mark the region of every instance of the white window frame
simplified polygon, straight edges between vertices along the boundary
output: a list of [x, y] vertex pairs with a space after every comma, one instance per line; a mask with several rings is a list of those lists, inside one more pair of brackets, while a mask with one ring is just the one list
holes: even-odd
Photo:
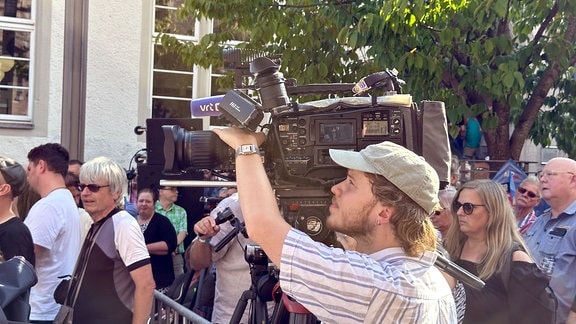
[[[152, 22], [151, 27], [152, 29], [150, 67], [151, 71], [150, 78], [150, 93], [149, 106], [153, 108], [153, 99], [164, 99], [180, 101], [190, 101], [194, 96], [194, 73], [194, 69], [189, 71], [158, 69], [154, 67], [155, 49], [156, 44], [155, 40], [159, 33], [155, 30], [156, 14], [156, 9], [172, 10], [176, 11], [178, 8], [176, 7], [160, 5], [156, 5], [154, 0], [152, 15]], [[192, 97], [176, 97], [170, 96], [154, 95], [154, 76], [155, 72], [189, 75], [191, 80], [192, 87], [191, 91]], [[183, 41], [187, 41], [198, 42], [198, 37], [195, 35], [167, 34]], [[196, 27], [195, 32], [196, 34]]]
[[[4, 30], [10, 30], [18, 32], [26, 32], [30, 33], [30, 41], [29, 58], [16, 58], [10, 57], [10, 59], [25, 61], [29, 62], [28, 86], [16, 86], [12, 85], [2, 86], [0, 88], [5, 89], [21, 89], [28, 90], [28, 100], [27, 115], [0, 114], [0, 128], [32, 128], [34, 113], [34, 84], [36, 49], [36, 30], [37, 26], [36, 17], [36, 0], [31, 0], [31, 6], [30, 19], [25, 19], [13, 17], [0, 16], [0, 28]], [[9, 58], [6, 56], [0, 56], [0, 58]]]

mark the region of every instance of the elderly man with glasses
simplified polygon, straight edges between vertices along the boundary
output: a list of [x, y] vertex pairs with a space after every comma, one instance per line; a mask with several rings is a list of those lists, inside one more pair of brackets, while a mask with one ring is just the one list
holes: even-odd
[[540, 182], [536, 176], [530, 175], [521, 182], [514, 195], [514, 211], [520, 233], [524, 235], [536, 220], [535, 208], [540, 202], [540, 188], [539, 190]]
[[554, 291], [558, 300], [557, 323], [565, 323], [567, 318], [570, 306], [576, 294], [576, 282], [573, 277], [576, 272], [576, 176], [576, 161], [568, 158], [559, 157], [550, 160], [539, 174], [541, 196], [550, 206], [534, 223], [524, 235], [526, 243], [533, 257], [542, 270], [550, 276], [550, 286]]

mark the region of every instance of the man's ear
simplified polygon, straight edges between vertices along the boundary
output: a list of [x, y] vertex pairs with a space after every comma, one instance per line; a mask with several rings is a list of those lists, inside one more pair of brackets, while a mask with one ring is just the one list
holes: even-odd
[[0, 185], [0, 196], [2, 196], [10, 193], [11, 191], [11, 185], [7, 184], [4, 184]]
[[117, 193], [112, 193], [112, 196], [115, 202], [116, 201], [122, 196], [122, 191], [121, 191]]
[[44, 172], [48, 171], [48, 169], [46, 161], [42, 160], [38, 160], [38, 161], [36, 165], [39, 169], [40, 173], [44, 173]]
[[389, 206], [381, 206], [378, 215], [378, 219], [377, 223], [379, 224], [386, 223], [390, 223], [391, 216], [393, 215], [394, 209], [393, 207]]

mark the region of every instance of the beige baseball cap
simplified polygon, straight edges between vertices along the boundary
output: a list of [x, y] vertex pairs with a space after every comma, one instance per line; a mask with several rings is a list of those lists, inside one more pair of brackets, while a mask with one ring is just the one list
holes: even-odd
[[435, 170], [421, 157], [400, 145], [386, 141], [381, 143], [370, 145], [358, 152], [345, 150], [330, 149], [329, 153], [333, 161], [339, 165], [346, 168], [381, 175], [397, 187], [428, 213], [431, 214], [438, 203], [439, 178]]

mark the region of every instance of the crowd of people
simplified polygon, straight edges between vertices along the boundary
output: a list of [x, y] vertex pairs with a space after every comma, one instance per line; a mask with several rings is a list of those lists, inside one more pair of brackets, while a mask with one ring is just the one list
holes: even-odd
[[[74, 308], [74, 323], [147, 323], [151, 314], [154, 289], [166, 294], [185, 274], [194, 274], [193, 284], [202, 272], [215, 276], [213, 308], [207, 318], [214, 323], [230, 323], [240, 300], [254, 283], [253, 268], [246, 258], [246, 250], [251, 247], [262, 249], [267, 259], [277, 270], [280, 291], [302, 306], [319, 321], [330, 323], [542, 323], [543, 315], [528, 296], [538, 296], [552, 290], [558, 305], [549, 323], [576, 323], [576, 281], [571, 277], [576, 271], [576, 161], [566, 158], [551, 158], [537, 175], [530, 175], [520, 182], [511, 196], [503, 185], [489, 179], [489, 173], [478, 172], [474, 177], [466, 176], [456, 156], [451, 166], [450, 183], [441, 185], [437, 172], [420, 156], [399, 145], [389, 142], [370, 145], [358, 152], [332, 149], [328, 152], [334, 162], [347, 170], [346, 178], [332, 187], [326, 226], [336, 233], [342, 246], [328, 246], [295, 229], [284, 219], [258, 150], [266, 135], [235, 128], [214, 129], [214, 133], [236, 150], [236, 188], [212, 186], [203, 192], [219, 201], [215, 208], [193, 225], [194, 239], [185, 247], [189, 218], [185, 209], [177, 205], [178, 187], [164, 186], [138, 189], [133, 205], [128, 207], [126, 171], [116, 162], [103, 156], [85, 162], [71, 160], [66, 149], [55, 142], [41, 145], [29, 151], [27, 167], [7, 157], [0, 157], [0, 261], [21, 255], [36, 268], [38, 281], [23, 297], [30, 309], [13, 309], [8, 305], [2, 309], [8, 320], [35, 323], [52, 323], [66, 304]], [[434, 265], [439, 253], [443, 253], [459, 267], [484, 281], [483, 289], [473, 288]], [[226, 210], [233, 212], [234, 222], [217, 223], [217, 218]], [[274, 309], [274, 301], [258, 295], [270, 317]], [[254, 314], [247, 306], [237, 321], [246, 324]], [[535, 209], [543, 199], [550, 207], [541, 214]], [[54, 294], [65, 282], [64, 301]], [[207, 171], [204, 180], [214, 180], [214, 175]]]

